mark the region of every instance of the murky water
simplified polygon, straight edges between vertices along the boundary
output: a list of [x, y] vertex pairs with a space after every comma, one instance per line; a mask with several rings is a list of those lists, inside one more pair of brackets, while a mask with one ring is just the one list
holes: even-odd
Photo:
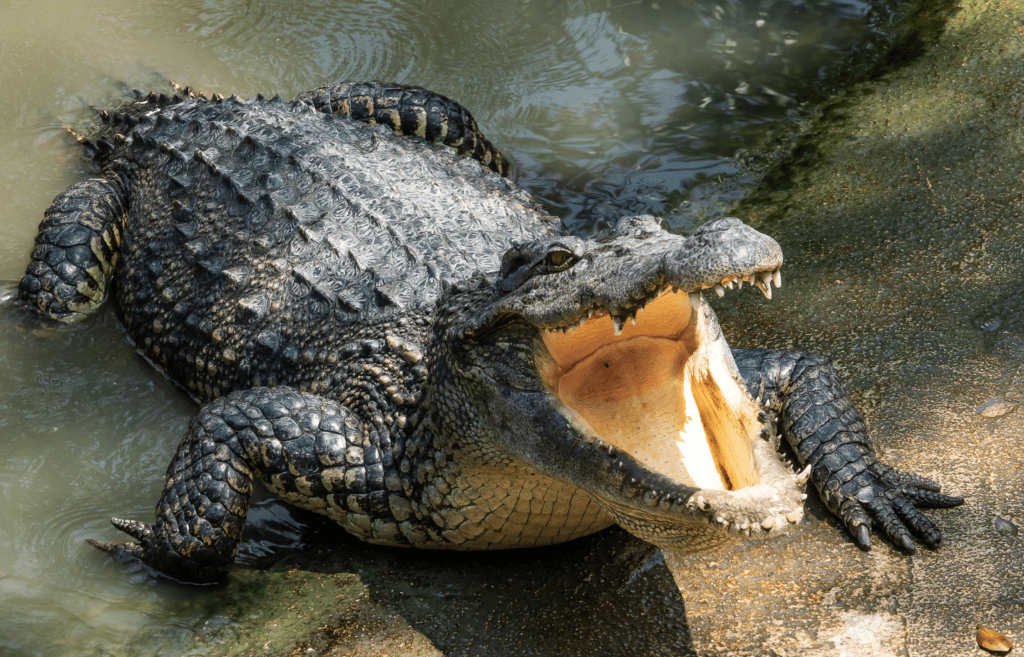
[[[454, 97], [470, 108], [491, 140], [518, 162], [521, 181], [581, 231], [622, 213], [654, 212], [683, 230], [727, 209], [757, 177], [758, 171], [803, 123], [816, 102], [842, 82], [877, 65], [910, 6], [902, 3], [759, 1], [707, 3], [582, 1], [578, 2], [377, 0], [357, 2], [147, 1], [102, 0], [88, 3], [0, 0], [0, 280], [16, 282], [23, 270], [39, 220], [54, 195], [91, 172], [64, 129], [88, 116], [87, 105], [112, 98], [123, 87], [150, 88], [169, 78], [210, 92], [291, 96], [327, 81], [385, 79], [419, 84]], [[85, 537], [115, 538], [108, 517], [150, 518], [173, 448], [197, 407], [133, 353], [107, 308], [73, 329], [42, 329], [18, 308], [0, 308], [0, 655], [174, 654], [203, 651], [206, 638], [234, 621], [217, 616], [218, 601], [234, 590], [196, 591], [155, 582], [108, 560], [83, 542]], [[249, 513], [260, 529], [243, 547], [243, 562], [272, 556], [303, 544], [306, 521], [269, 499]]]

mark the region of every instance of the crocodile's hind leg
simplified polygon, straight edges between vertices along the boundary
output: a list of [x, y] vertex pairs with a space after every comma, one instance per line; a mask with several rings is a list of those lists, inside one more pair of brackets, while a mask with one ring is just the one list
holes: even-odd
[[254, 476], [264, 482], [270, 490], [290, 503], [329, 516], [350, 531], [380, 543], [404, 543], [391, 510], [384, 478], [385, 466], [390, 466], [391, 450], [381, 448], [379, 433], [364, 431], [363, 424], [348, 409], [332, 401], [282, 386], [233, 392], [206, 405], [190, 425], [167, 472], [167, 481], [156, 509], [156, 521], [152, 524], [114, 518], [113, 525], [137, 541], [118, 544], [89, 539], [89, 543], [118, 557], [138, 559], [166, 575], [185, 582], [213, 582], [225, 577], [234, 559], [247, 514]]
[[320, 110], [372, 124], [386, 125], [399, 135], [416, 135], [429, 142], [451, 146], [461, 155], [471, 157], [502, 176], [509, 176], [510, 163], [483, 135], [469, 111], [458, 103], [444, 96], [419, 87], [394, 83], [372, 82], [345, 82], [333, 85], [325, 85], [299, 95], [295, 100], [308, 102]]
[[41, 222], [29, 265], [19, 287], [19, 298], [55, 319], [69, 321], [94, 308], [104, 300], [117, 258], [123, 233], [127, 198], [121, 178], [113, 173], [108, 176], [77, 183], [56, 197]]

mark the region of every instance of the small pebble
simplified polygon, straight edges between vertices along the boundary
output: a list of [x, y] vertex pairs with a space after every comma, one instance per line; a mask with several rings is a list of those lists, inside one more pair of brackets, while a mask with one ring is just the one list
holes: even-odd
[[1001, 321], [999, 318], [995, 318], [981, 325], [980, 328], [983, 331], [991, 331], [995, 330], [1000, 327]]
[[976, 409], [976, 413], [983, 416], [992, 418], [1002, 416], [1014, 411], [1019, 406], [1019, 402], [997, 398], [990, 398], [983, 404]]
[[1018, 529], [1016, 525], [1010, 521], [995, 515], [993, 522], [994, 527], [999, 533], [1010, 536], [1015, 537], [1018, 535]]

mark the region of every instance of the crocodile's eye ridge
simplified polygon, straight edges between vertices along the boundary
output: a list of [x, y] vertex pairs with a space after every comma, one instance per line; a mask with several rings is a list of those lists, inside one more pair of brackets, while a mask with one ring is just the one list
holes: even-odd
[[505, 278], [523, 267], [530, 265], [530, 261], [528, 257], [523, 254], [518, 248], [513, 248], [506, 253], [503, 258], [499, 274], [501, 278]]

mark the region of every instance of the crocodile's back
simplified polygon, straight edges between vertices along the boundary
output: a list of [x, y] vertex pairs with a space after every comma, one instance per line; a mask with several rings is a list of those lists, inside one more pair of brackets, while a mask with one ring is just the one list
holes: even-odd
[[[212, 364], [208, 351], [224, 370], [253, 355], [269, 361], [302, 353], [296, 344], [325, 329], [358, 324], [368, 311], [433, 304], [443, 281], [463, 280], [477, 270], [496, 272], [509, 243], [565, 230], [517, 187], [474, 162], [393, 134], [390, 130], [323, 115], [307, 106], [261, 100], [185, 101], [152, 112], [129, 132], [122, 126], [111, 125], [131, 136], [113, 155], [111, 167], [129, 178], [129, 202], [118, 272], [117, 303], [135, 342], [181, 384]], [[202, 399], [225, 392], [212, 389], [195, 393]]]

